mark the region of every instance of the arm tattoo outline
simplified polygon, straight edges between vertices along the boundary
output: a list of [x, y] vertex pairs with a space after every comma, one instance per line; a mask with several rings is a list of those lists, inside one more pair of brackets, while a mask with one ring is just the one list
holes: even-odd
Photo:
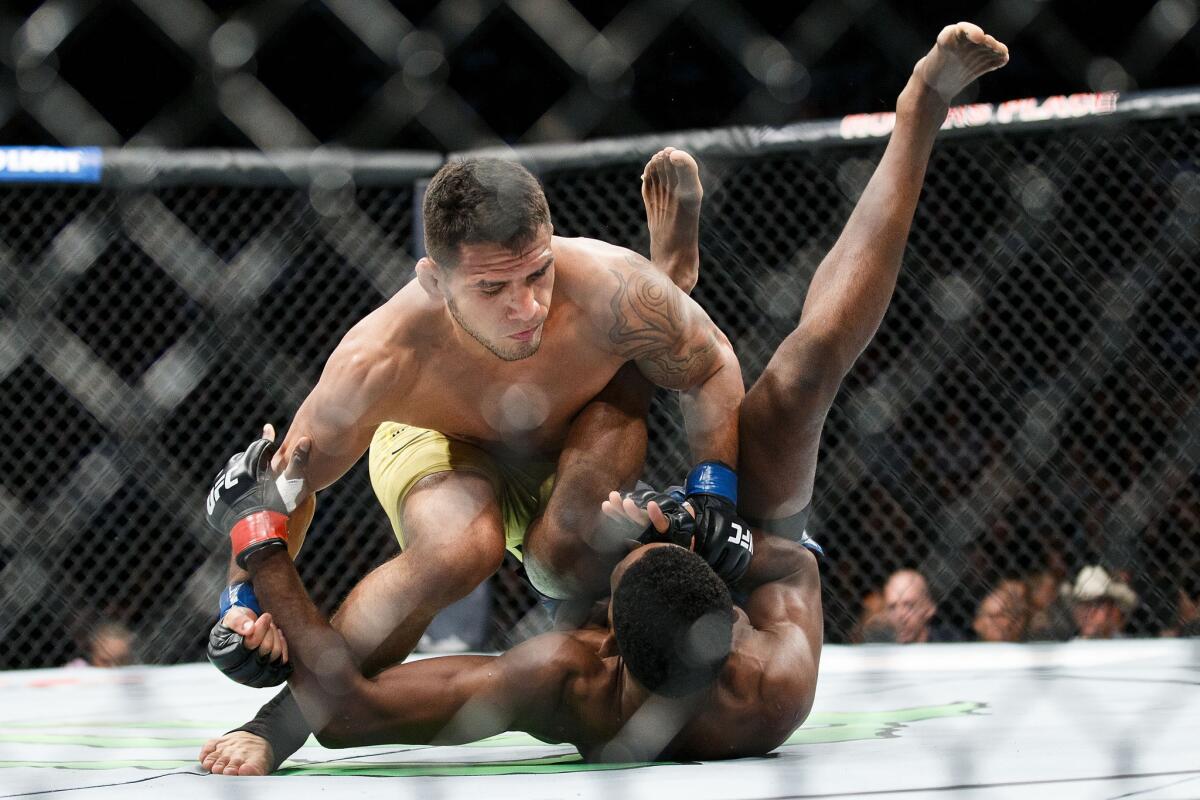
[[661, 386], [672, 389], [688, 389], [696, 384], [698, 374], [709, 371], [713, 363], [717, 339], [711, 330], [706, 330], [702, 343], [686, 335], [687, 311], [681, 296], [664, 277], [658, 280], [631, 258], [627, 260], [636, 270], [628, 275], [610, 268], [617, 280], [618, 287], [610, 302], [614, 322], [609, 331], [609, 339], [620, 355], [636, 362], [648, 379]]

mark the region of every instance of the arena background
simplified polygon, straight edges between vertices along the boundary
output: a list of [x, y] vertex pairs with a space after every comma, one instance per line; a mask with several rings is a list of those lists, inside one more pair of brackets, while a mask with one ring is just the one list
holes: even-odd
[[[408, 280], [414, 259], [413, 198], [447, 152], [542, 144], [519, 154], [544, 180], [558, 230], [647, 248], [636, 175], [649, 152], [676, 141], [697, 145], [707, 188], [698, 298], [735, 342], [750, 380], [795, 321], [808, 277], [839, 231], [881, 149], [879, 138], [845, 141], [879, 120], [766, 134], [755, 128], [673, 138], [667, 130], [772, 124], [885, 110], [943, 23], [970, 18], [1009, 44], [1014, 60], [963, 102], [1185, 87], [1197, 82], [1200, 40], [1193, 0], [1122, 4], [1101, 14], [1085, 3], [760, 2], [241, 2], [9, 2], [0, 21], [0, 145], [103, 146], [112, 169], [100, 186], [16, 184], [0, 189], [0, 668], [54, 665], [70, 660], [100, 620], [118, 620], [135, 630], [140, 661], [160, 663], [200, 659], [227, 553], [198, 514], [211, 473], [266, 420], [286, 423], [345, 329]], [[1184, 627], [1200, 561], [1200, 355], [1196, 99], [1184, 91], [1154, 112], [948, 133], [936, 150], [893, 309], [845, 387], [826, 428], [813, 531], [831, 550], [826, 577], [827, 638], [850, 641], [862, 597], [902, 564], [929, 574], [945, 622], [966, 632], [980, 596], [1004, 576], [1067, 579], [1092, 562], [1127, 576], [1142, 599], [1130, 631], [1147, 637]], [[300, 568], [327, 612], [361, 574], [396, 550], [360, 465], [324, 496]], [[672, 400], [664, 397], [655, 408], [651, 478], [666, 481], [686, 468]], [[493, 643], [503, 643], [531, 601], [510, 567], [495, 577]], [[181, 153], [182, 148], [264, 150], [268, 156]], [[570, 143], [636, 134], [643, 137], [592, 146]]]

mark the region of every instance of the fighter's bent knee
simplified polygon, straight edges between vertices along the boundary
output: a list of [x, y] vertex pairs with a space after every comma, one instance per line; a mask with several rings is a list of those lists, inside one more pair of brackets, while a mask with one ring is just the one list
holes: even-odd
[[428, 539], [406, 551], [406, 557], [413, 558], [419, 567], [435, 577], [430, 579], [428, 587], [445, 602], [452, 602], [465, 596], [500, 568], [506, 552], [503, 535], [497, 532], [467, 532], [459, 539], [436, 547]]

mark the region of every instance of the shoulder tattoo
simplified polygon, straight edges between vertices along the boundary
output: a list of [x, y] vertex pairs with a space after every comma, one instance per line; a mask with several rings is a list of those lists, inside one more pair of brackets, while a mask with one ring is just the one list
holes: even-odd
[[664, 277], [650, 272], [631, 258], [627, 258], [636, 270], [628, 275], [612, 269], [617, 281], [617, 289], [610, 301], [613, 322], [608, 333], [610, 341], [621, 356], [637, 362], [646, 377], [665, 388], [682, 389], [693, 387], [699, 374], [711, 368], [717, 341], [708, 325], [697, 326], [680, 293]]

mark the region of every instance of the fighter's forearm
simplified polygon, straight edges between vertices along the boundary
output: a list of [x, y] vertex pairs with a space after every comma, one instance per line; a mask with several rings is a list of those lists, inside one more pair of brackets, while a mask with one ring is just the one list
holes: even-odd
[[819, 346], [822, 353], [820, 368], [837, 381], [846, 374], [877, 331], [894, 293], [904, 248], [935, 137], [945, 113], [944, 103], [940, 108], [930, 107], [942, 101], [920, 94], [911, 86], [902, 97], [897, 109], [896, 126], [880, 162], [857, 203], [839, 239], [817, 269], [809, 288], [798, 330]]
[[250, 555], [247, 564], [256, 595], [264, 611], [269, 612], [287, 640], [289, 657], [294, 668], [289, 683], [312, 730], [320, 735], [325, 726], [348, 713], [354, 713], [364, 695], [367, 684], [346, 642], [332, 627], [312, 602], [300, 580], [294, 565], [283, 548], [264, 548]]
[[680, 400], [691, 453], [695, 462], [717, 460], [733, 466], [737, 466], [738, 448], [738, 413], [745, 392], [739, 364], [730, 345], [721, 337], [721, 344], [716, 350], [716, 367], [706, 379], [691, 389], [680, 394]]
[[249, 557], [249, 566], [255, 589], [265, 611], [270, 612], [287, 639], [293, 672], [288, 682], [307, 721], [323, 744], [336, 748], [385, 743], [420, 744], [447, 744], [478, 740], [502, 732], [522, 722], [519, 715], [522, 693], [507, 680], [512, 671], [495, 656], [454, 656], [417, 661], [388, 669], [371, 680], [361, 676], [348, 646], [311, 602], [292, 564], [281, 549], [267, 549]]
[[[300, 495], [298, 505], [290, 514], [288, 522], [288, 552], [292, 559], [296, 558], [304, 541], [315, 511], [316, 503], [316, 494], [307, 490]], [[229, 584], [250, 580], [249, 572], [238, 565], [231, 552], [228, 569]]]

